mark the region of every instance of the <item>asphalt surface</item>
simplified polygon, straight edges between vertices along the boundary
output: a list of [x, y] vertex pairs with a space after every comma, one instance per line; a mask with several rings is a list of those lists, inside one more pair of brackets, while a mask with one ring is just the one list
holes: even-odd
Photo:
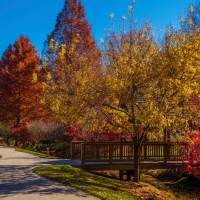
[[0, 200], [87, 200], [97, 200], [98, 198], [92, 196], [86, 193], [76, 189], [44, 178], [39, 176], [32, 172], [32, 169], [38, 166], [46, 165], [51, 164], [63, 164], [76, 165], [80, 164], [76, 161], [64, 159], [42, 159], [30, 154], [15, 151], [15, 148], [5, 147], [0, 147], [0, 155], [4, 156], [0, 160]]

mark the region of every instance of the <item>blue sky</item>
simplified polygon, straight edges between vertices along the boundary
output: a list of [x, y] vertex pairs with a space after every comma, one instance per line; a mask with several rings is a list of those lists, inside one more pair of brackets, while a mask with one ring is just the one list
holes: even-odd
[[[14, 43], [17, 38], [22, 34], [30, 38], [33, 45], [35, 45], [39, 53], [41, 53], [43, 47], [43, 43], [46, 39], [47, 35], [52, 31], [55, 25], [57, 15], [61, 10], [64, 4], [64, 0], [0, 0], [0, 57], [9, 45]], [[153, 27], [155, 27], [156, 33], [161, 27], [165, 29], [167, 25], [173, 24], [177, 28], [179, 24], [178, 18], [187, 8], [190, 3], [196, 2], [196, 0], [136, 0], [134, 7], [134, 15], [141, 23], [147, 20], [151, 20]], [[87, 19], [92, 26], [92, 33], [99, 44], [100, 38], [104, 38], [105, 34], [104, 28], [109, 28], [110, 21], [108, 16], [112, 13], [114, 13], [114, 22], [117, 23], [123, 15], [127, 15], [128, 7], [130, 4], [131, 0], [81, 0], [84, 5]]]

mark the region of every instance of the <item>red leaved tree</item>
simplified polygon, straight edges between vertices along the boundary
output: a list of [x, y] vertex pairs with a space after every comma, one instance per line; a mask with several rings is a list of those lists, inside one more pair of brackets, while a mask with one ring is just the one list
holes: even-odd
[[187, 174], [191, 174], [195, 176], [200, 179], [200, 132], [189, 132], [184, 136], [188, 139], [186, 139], [187, 145], [180, 143], [178, 143], [178, 145], [182, 152], [182, 158], [184, 163], [182, 167], [181, 166], [181, 170]]
[[[183, 166], [182, 166], [181, 170], [187, 174], [191, 174], [195, 176], [200, 179], [200, 128], [200, 117], [199, 113], [200, 107], [200, 103], [199, 105], [200, 99], [199, 94], [191, 94], [188, 102], [189, 108], [185, 111], [190, 113], [190, 117], [188, 121], [189, 127], [189, 131], [185, 133], [178, 130], [178, 134], [180, 134], [179, 139], [179, 141], [175, 144], [178, 146], [182, 153]], [[183, 141], [185, 142], [183, 144], [182, 140]]]
[[4, 53], [0, 61], [0, 120], [13, 125], [16, 127], [20, 126], [20, 124], [24, 124], [32, 120], [40, 118], [45, 115], [46, 111], [45, 112], [44, 104], [42, 104], [42, 100], [44, 92], [40, 78], [40, 72], [39, 68], [40, 64], [40, 57], [37, 52], [35, 48], [27, 37], [21, 36], [14, 44], [9, 46]]
[[115, 133], [106, 129], [104, 130], [100, 130], [84, 132], [80, 127], [76, 127], [66, 126], [66, 130], [63, 134], [63, 140], [68, 142], [75, 141], [95, 142], [119, 142], [120, 140], [120, 135], [117, 133]]

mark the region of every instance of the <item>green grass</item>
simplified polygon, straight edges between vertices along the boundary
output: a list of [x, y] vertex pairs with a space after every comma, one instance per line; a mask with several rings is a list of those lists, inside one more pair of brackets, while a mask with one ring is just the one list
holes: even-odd
[[0, 155], [0, 158], [2, 158], [2, 155]]
[[16, 151], [27, 153], [32, 154], [41, 158], [48, 158], [52, 159], [56, 159], [59, 157], [51, 156], [49, 157], [45, 154], [33, 151], [20, 148], [15, 148]]
[[75, 167], [67, 165], [50, 165], [48, 166], [44, 166], [35, 168], [33, 171], [39, 175], [49, 179], [80, 189], [92, 195], [100, 198], [101, 199], [110, 200], [114, 200], [118, 199], [123, 200], [136, 200], [140, 199], [132, 194], [132, 188], [128, 187], [126, 183], [116, 179], [112, 179], [100, 176], [87, 172], [84, 171]]

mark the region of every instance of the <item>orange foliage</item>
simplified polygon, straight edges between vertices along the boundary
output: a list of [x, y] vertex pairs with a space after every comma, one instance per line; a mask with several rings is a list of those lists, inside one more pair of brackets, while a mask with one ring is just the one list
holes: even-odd
[[[48, 37], [45, 43], [43, 51], [45, 58], [47, 60], [47, 69], [50, 69], [51, 72], [55, 72], [56, 67], [61, 64], [58, 58], [58, 54], [61, 50], [61, 46], [65, 44], [66, 50], [64, 57], [64, 63], [62, 68], [66, 68], [66, 65], [73, 65], [74, 71], [81, 69], [81, 65], [83, 64], [82, 60], [84, 57], [87, 61], [83, 62], [89, 64], [93, 66], [93, 68], [101, 68], [101, 57], [100, 50], [97, 46], [95, 40], [92, 35], [91, 31], [91, 27], [88, 22], [85, 15], [84, 7], [81, 1], [75, 0], [65, 0], [64, 6], [61, 12], [58, 14], [55, 26], [55, 28], [52, 32]], [[70, 54], [70, 50], [73, 44], [75, 44], [74, 49], [74, 54], [72, 55]], [[53, 41], [54, 48], [52, 49], [49, 44]], [[68, 73], [65, 69], [65, 74]], [[59, 76], [58, 74], [55, 75]]]
[[44, 105], [41, 104], [41, 99], [44, 93], [42, 86], [42, 82], [38, 79], [40, 79], [40, 72], [39, 68], [40, 64], [40, 58], [34, 46], [31, 44], [29, 39], [23, 36], [22, 36], [12, 45], [10, 45], [4, 53], [0, 61], [0, 93], [1, 91], [0, 100], [0, 120], [18, 126], [22, 123], [26, 123], [31, 120], [40, 118], [45, 112]]

